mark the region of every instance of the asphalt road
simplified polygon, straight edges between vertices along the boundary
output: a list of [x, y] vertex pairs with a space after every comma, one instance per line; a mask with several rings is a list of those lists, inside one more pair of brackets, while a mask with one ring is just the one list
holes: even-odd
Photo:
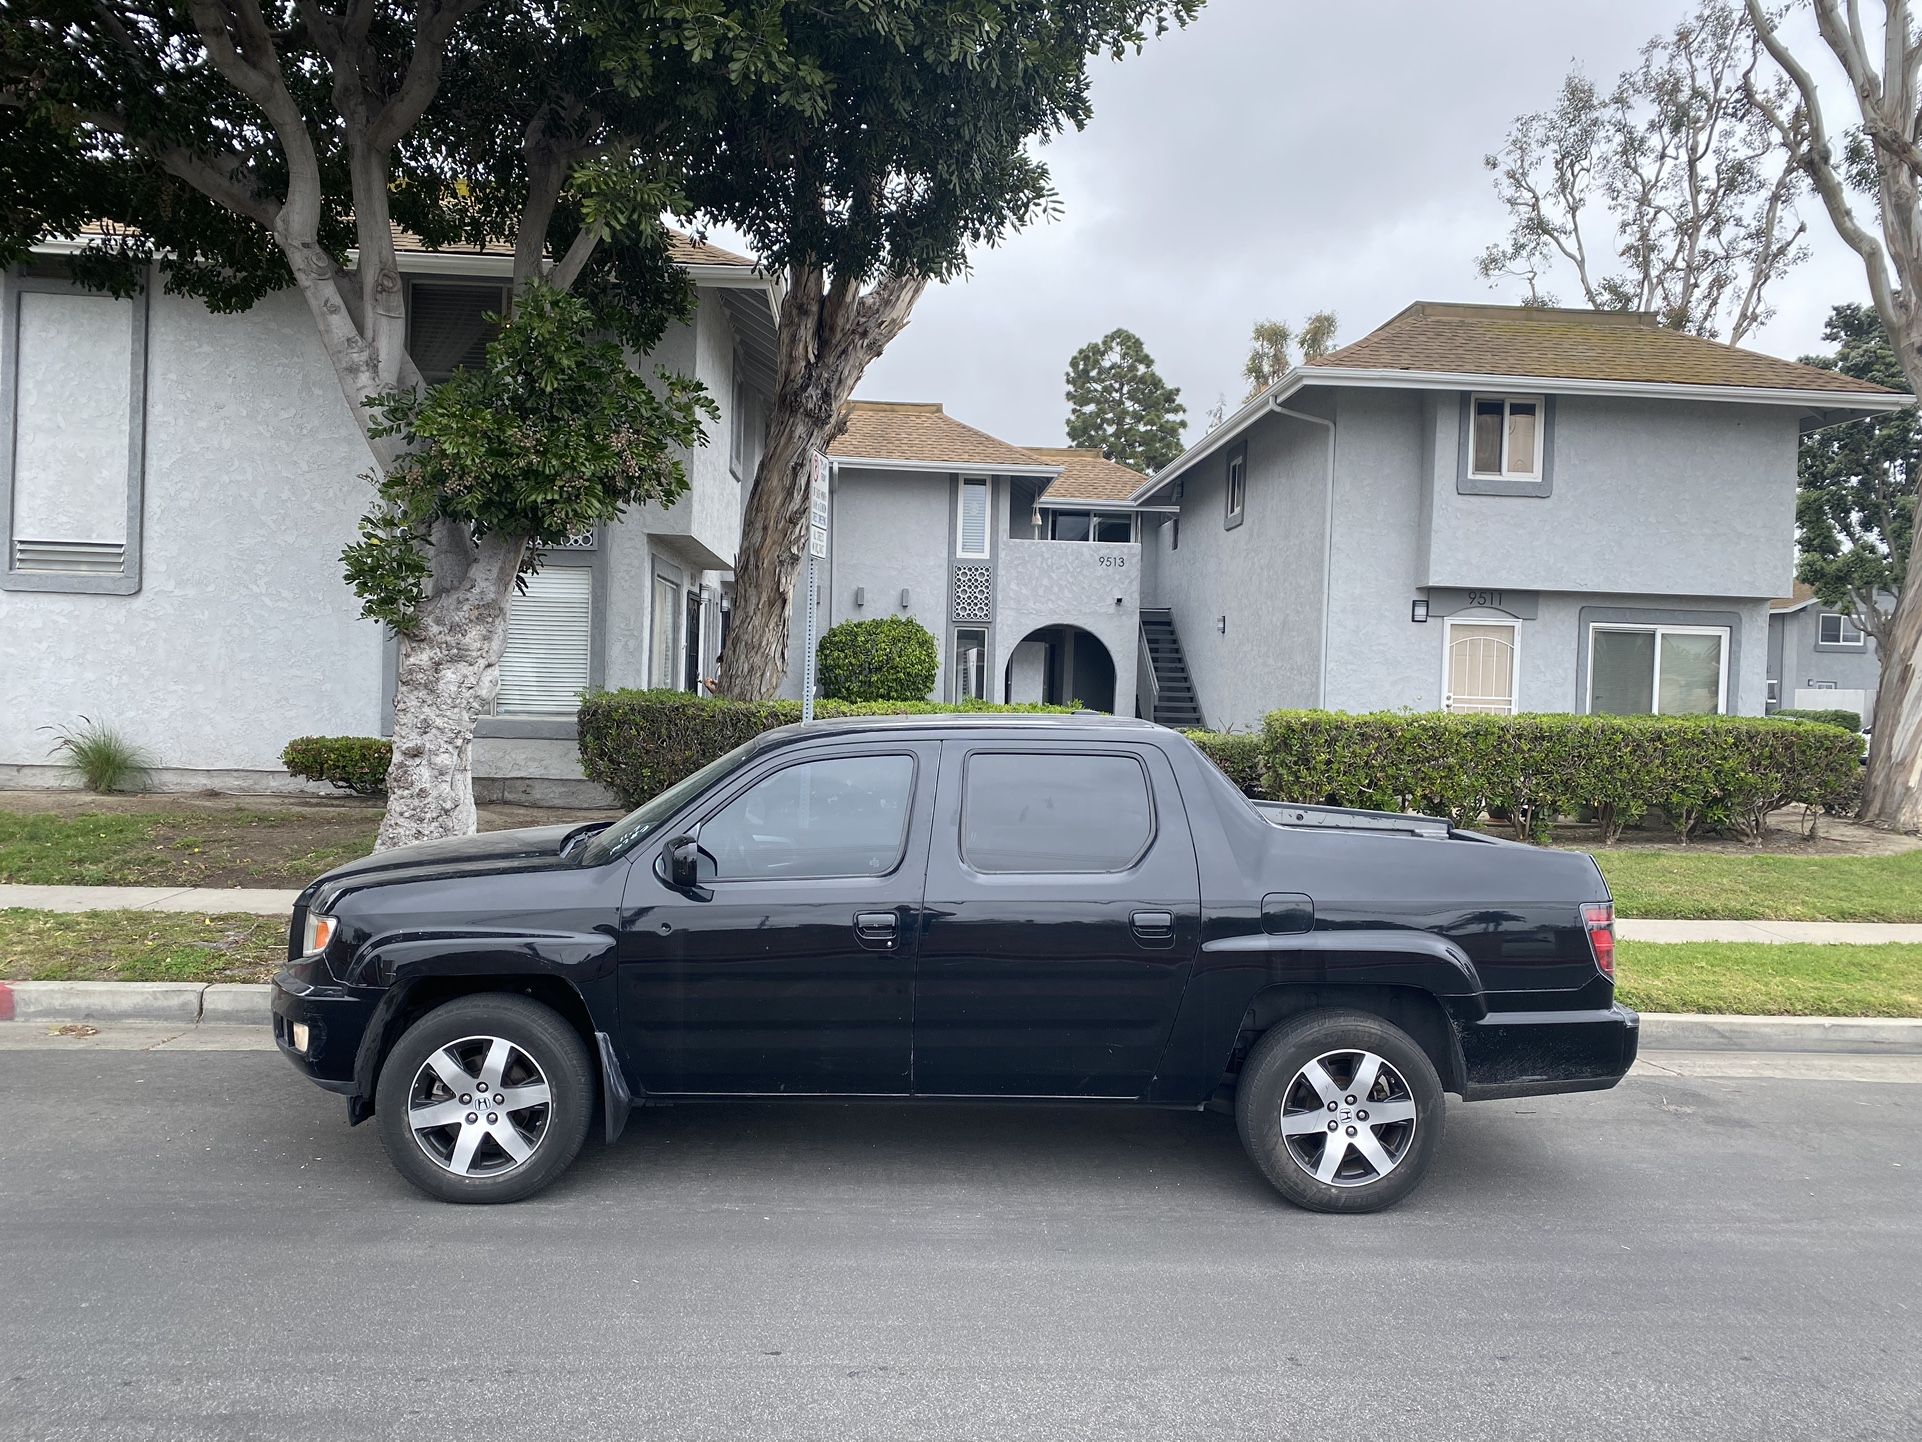
[[1276, 1439], [1915, 1438], [1922, 1430], [1922, 1063], [1820, 1058], [1676, 1068], [1776, 1072], [1757, 1076], [1639, 1074], [1610, 1094], [1453, 1107], [1439, 1165], [1409, 1204], [1375, 1217], [1325, 1218], [1293, 1211], [1265, 1189], [1221, 1116], [1145, 1112], [734, 1106], [641, 1112], [613, 1150], [594, 1144], [555, 1190], [511, 1209], [455, 1209], [418, 1198], [386, 1167], [375, 1136], [269, 1052], [0, 1048], [0, 1437], [247, 1438], [824, 1439]]

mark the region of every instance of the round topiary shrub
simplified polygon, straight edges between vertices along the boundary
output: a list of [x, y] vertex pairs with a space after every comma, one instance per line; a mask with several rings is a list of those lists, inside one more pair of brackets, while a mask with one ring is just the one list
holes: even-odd
[[817, 679], [821, 696], [849, 702], [916, 701], [927, 699], [937, 682], [939, 663], [935, 637], [924, 627], [910, 618], [890, 616], [868, 620], [842, 622], [828, 630], [819, 642]]

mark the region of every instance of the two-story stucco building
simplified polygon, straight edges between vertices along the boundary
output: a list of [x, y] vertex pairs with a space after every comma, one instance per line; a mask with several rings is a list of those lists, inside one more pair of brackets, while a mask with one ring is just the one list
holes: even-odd
[[[160, 786], [252, 789], [287, 784], [278, 759], [286, 740], [302, 734], [379, 735], [390, 727], [395, 649], [344, 585], [340, 558], [371, 498], [371, 459], [298, 294], [282, 291], [241, 315], [221, 315], [155, 284], [130, 299], [77, 289], [56, 244], [0, 277], [0, 786], [57, 783], [44, 729], [88, 716], [115, 728], [156, 757]], [[723, 609], [773, 380], [774, 286], [743, 257], [687, 240], [676, 251], [698, 292], [693, 316], [667, 333], [648, 360], [700, 379], [722, 410], [706, 444], [686, 456], [690, 487], [671, 507], [646, 507], [549, 558], [512, 603], [499, 699], [473, 748], [478, 792], [485, 796], [586, 796], [573, 735], [578, 694], [588, 686], [695, 686], [722, 646]], [[429, 251], [402, 239], [410, 352], [431, 381], [477, 359], [490, 333], [484, 315], [503, 312], [512, 255], [501, 248]]]
[[[1135, 507], [1125, 498], [1147, 479], [1088, 450], [1013, 446], [949, 416], [939, 403], [856, 402], [848, 407], [845, 430], [831, 445], [829, 553], [817, 569], [816, 630], [845, 621], [892, 615], [910, 616], [935, 635], [942, 659], [939, 700], [1079, 701], [1094, 709], [1133, 714], [1142, 575]], [[791, 645], [787, 695], [800, 695], [805, 651]], [[805, 585], [797, 587], [792, 636], [803, 635]]]
[[[1879, 686], [1881, 665], [1876, 643], [1849, 613], [1823, 606], [1810, 585], [1797, 581], [1791, 595], [1771, 602], [1769, 618], [1769, 709], [1837, 709], [1858, 711], [1865, 723], [1872, 720]], [[1881, 601], [1892, 611], [1896, 599], [1890, 595]]]
[[1769, 603], [1790, 585], [1798, 439], [1808, 429], [1908, 405], [1912, 399], [1859, 380], [1679, 333], [1639, 314], [1417, 303], [1352, 345], [1292, 370], [1129, 496], [1146, 521], [1144, 607], [1167, 607], [1208, 725], [1249, 726], [1274, 706], [1626, 713], [1764, 713], [1770, 696]]

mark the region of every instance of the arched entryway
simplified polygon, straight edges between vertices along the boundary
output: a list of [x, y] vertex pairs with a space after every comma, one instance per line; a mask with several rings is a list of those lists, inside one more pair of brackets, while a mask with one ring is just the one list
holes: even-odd
[[1077, 704], [1087, 709], [1109, 712], [1114, 711], [1116, 674], [1114, 660], [1104, 643], [1092, 633], [1074, 625], [1058, 625], [1035, 629], [1013, 648], [1004, 677], [1004, 698], [1013, 703]]

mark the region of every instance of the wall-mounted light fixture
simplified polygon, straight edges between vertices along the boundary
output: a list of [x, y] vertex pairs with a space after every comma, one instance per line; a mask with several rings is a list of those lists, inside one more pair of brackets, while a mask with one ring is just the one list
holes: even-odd
[[1227, 623], [1227, 619], [1225, 615], [1220, 615], [1217, 621], [1217, 628], [1219, 633], [1225, 636]]
[[1114, 597], [1114, 603], [1116, 607], [1121, 607], [1125, 605], [1125, 598], [1121, 596]]
[[856, 587], [853, 596], [853, 603], [855, 607], [860, 608], [864, 606], [865, 600], [865, 587]]
[[900, 606], [904, 609], [910, 608], [911, 603], [910, 589], [903, 588], [900, 594]]
[[1411, 623], [1426, 623], [1429, 618], [1429, 601], [1425, 598], [1415, 598], [1411, 604]]

